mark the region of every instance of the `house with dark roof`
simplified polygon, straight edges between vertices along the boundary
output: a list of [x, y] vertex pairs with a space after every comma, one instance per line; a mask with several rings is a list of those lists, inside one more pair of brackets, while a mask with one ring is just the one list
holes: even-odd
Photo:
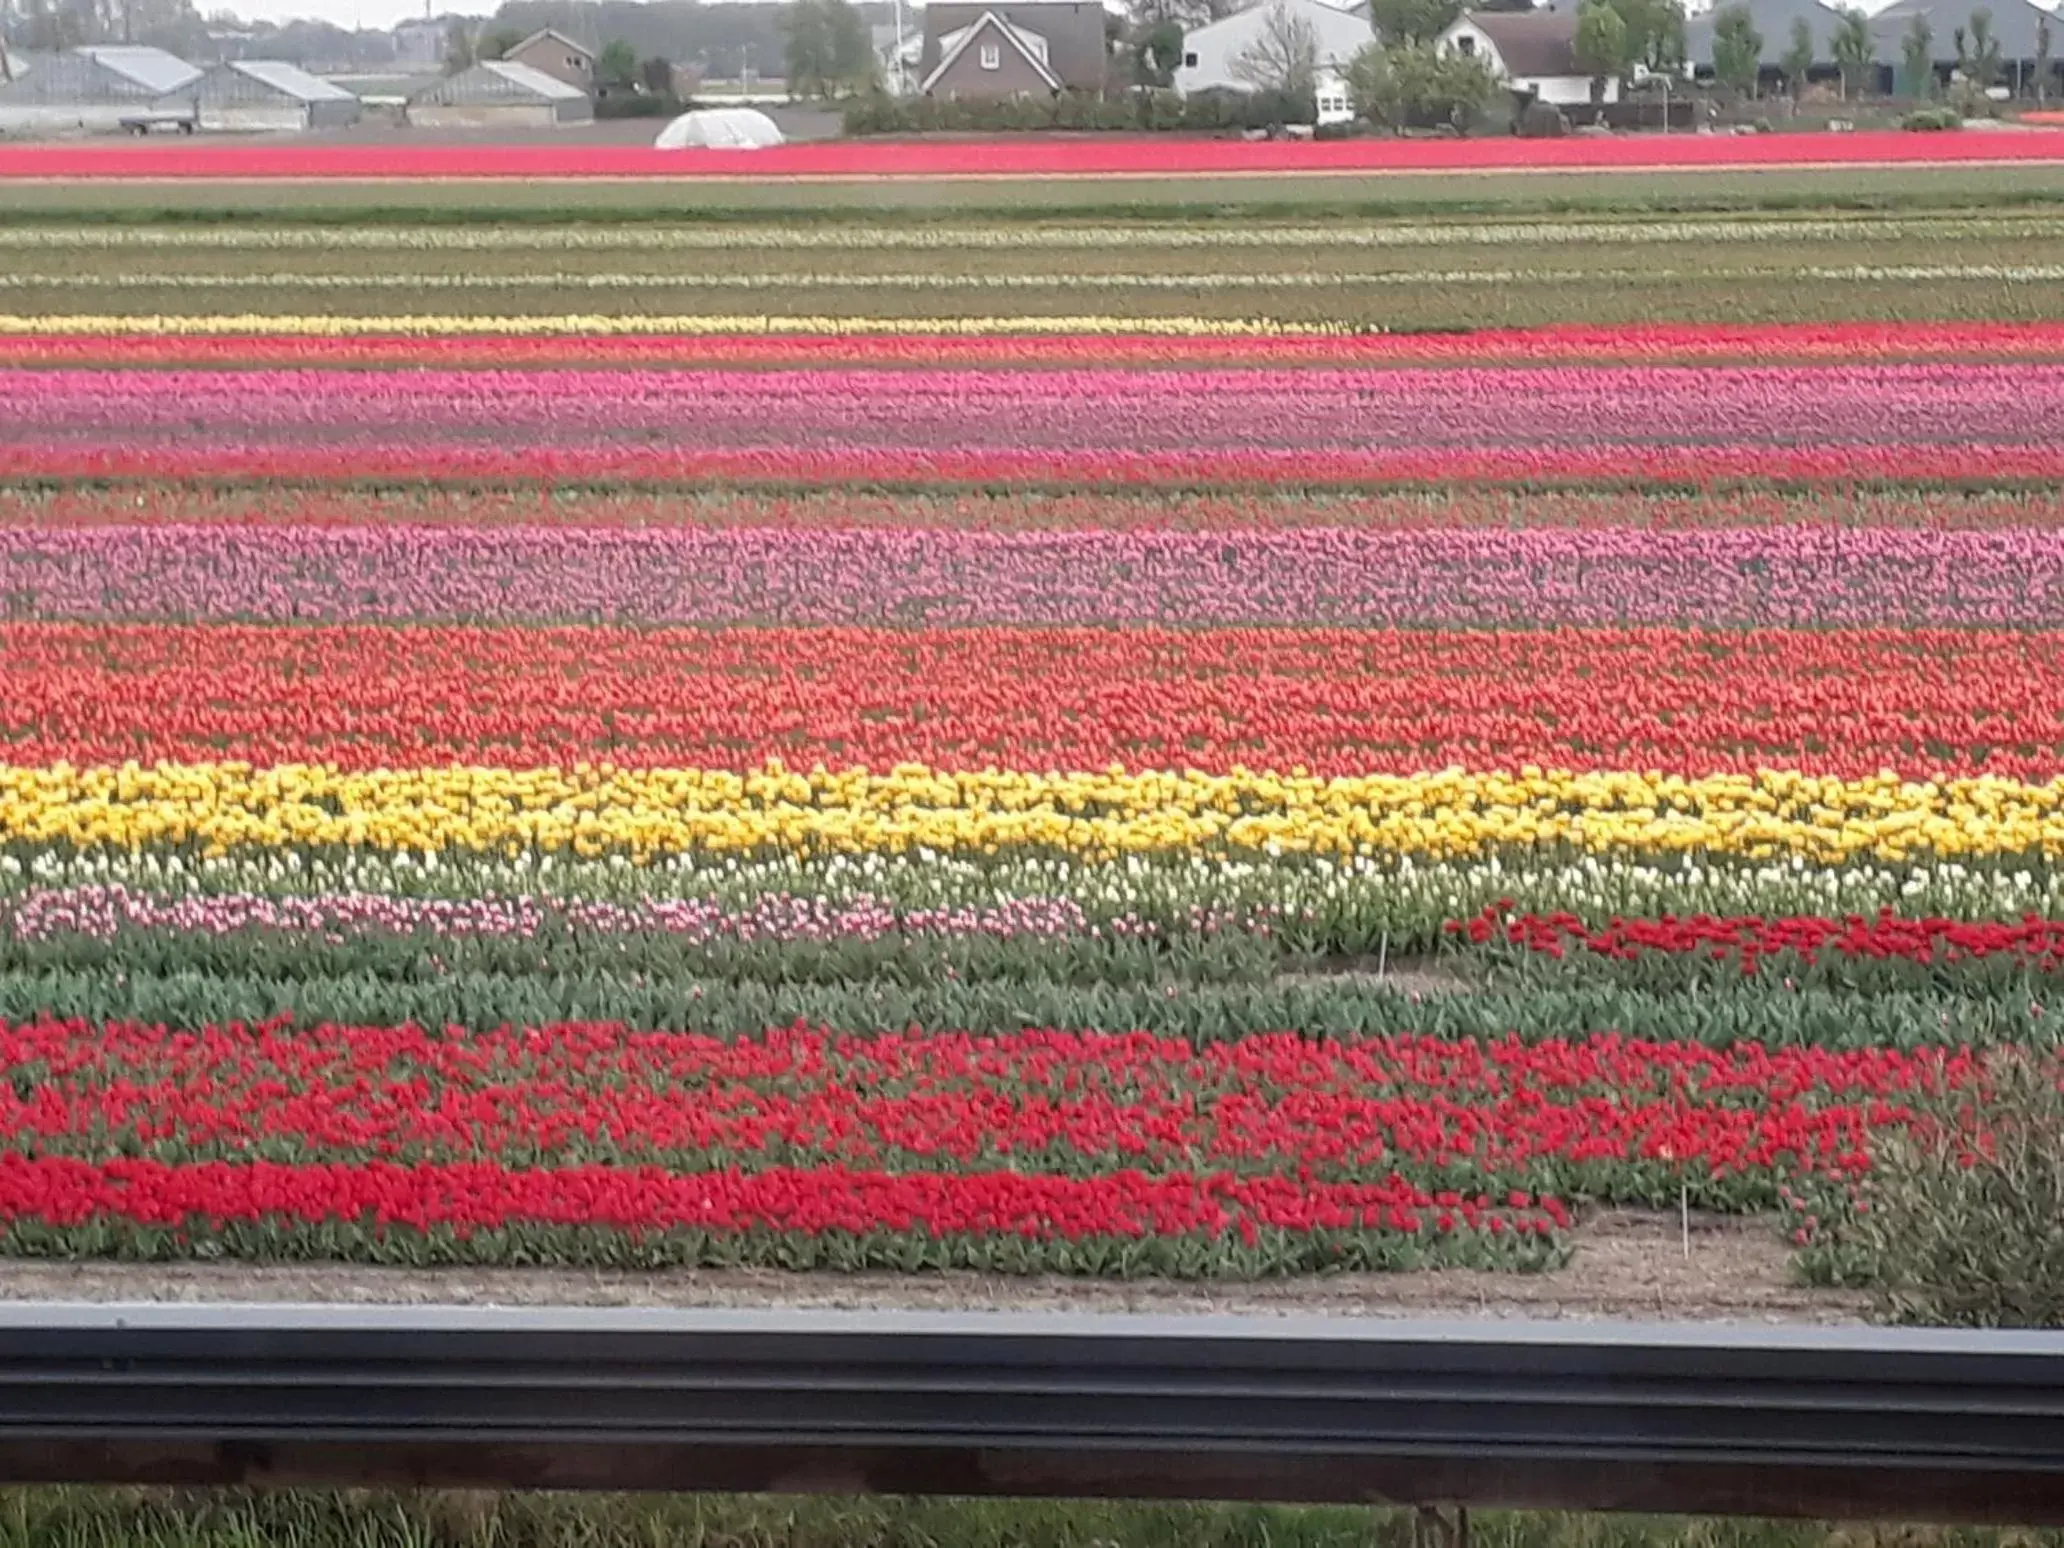
[[[1480, 57], [1515, 94], [1558, 106], [1592, 103], [1593, 79], [1578, 63], [1575, 46], [1577, 15], [1573, 9], [1524, 12], [1466, 11], [1440, 35], [1435, 44], [1442, 52]], [[1611, 103], [1618, 101], [1619, 81], [1607, 77], [1601, 101]]]
[[936, 0], [924, 8], [924, 39], [917, 70], [920, 91], [930, 96], [997, 99], [1024, 94], [1054, 94], [1064, 91], [1102, 94], [1110, 74], [1103, 0], [972, 0]]

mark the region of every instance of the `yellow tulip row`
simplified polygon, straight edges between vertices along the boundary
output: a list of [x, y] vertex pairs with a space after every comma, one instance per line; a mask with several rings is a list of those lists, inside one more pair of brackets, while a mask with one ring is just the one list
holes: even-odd
[[2064, 857], [2064, 780], [2038, 786], [1993, 778], [1917, 784], [1889, 776], [1849, 781], [1777, 773], [1692, 779], [1628, 773], [1444, 773], [1328, 779], [1278, 774], [941, 772], [914, 765], [884, 772], [651, 770], [450, 768], [352, 773], [299, 764], [262, 769], [228, 763], [87, 768], [0, 766], [0, 843], [127, 849], [180, 844], [216, 854], [284, 846], [338, 846], [378, 852], [548, 853], [643, 858], [683, 854], [1063, 853], [1091, 861], [1154, 853], [1365, 855], [1449, 859], [1541, 846], [1612, 856], [1683, 854], [1826, 863], [1996, 856]]
[[444, 337], [503, 335], [553, 337], [676, 335], [694, 337], [812, 335], [835, 336], [1103, 336], [1117, 334], [1183, 338], [1248, 338], [1324, 332], [1324, 328], [1259, 320], [1088, 315], [907, 318], [740, 314], [537, 315], [483, 316], [439, 314], [360, 316], [289, 314], [0, 314], [0, 336], [122, 336], [353, 337], [361, 335]]

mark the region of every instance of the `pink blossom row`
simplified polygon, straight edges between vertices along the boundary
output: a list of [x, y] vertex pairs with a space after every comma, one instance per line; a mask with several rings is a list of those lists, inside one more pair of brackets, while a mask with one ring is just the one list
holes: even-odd
[[704, 450], [894, 447], [1168, 451], [1186, 448], [1480, 448], [1571, 444], [1966, 445], [2052, 443], [2064, 438], [2064, 364], [1903, 363], [1764, 367], [1469, 368], [1448, 370], [953, 371], [238, 371], [0, 370], [0, 400], [10, 404], [0, 443], [159, 446], [214, 442], [325, 445], [523, 442], [559, 446], [688, 446]]
[[1242, 532], [1068, 531], [1064, 532], [663, 530], [144, 526], [0, 530], [0, 593], [14, 617], [73, 620], [614, 622], [644, 624], [939, 625], [1104, 623], [1404, 625], [1453, 623], [1599, 625], [1681, 622], [1805, 626], [1976, 624], [2043, 627], [2064, 623], [2064, 532], [1773, 527], [1699, 530], [1466, 529], [1393, 531], [1322, 528]]

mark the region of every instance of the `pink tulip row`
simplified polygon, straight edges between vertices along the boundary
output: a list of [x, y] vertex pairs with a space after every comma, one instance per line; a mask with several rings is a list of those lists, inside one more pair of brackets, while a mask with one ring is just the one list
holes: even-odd
[[[115, 884], [31, 891], [0, 906], [0, 936], [30, 943], [74, 936], [106, 941], [128, 930], [218, 934], [258, 930], [319, 937], [334, 942], [369, 934], [455, 938], [532, 938], [553, 927], [600, 935], [663, 934], [695, 942], [874, 941], [893, 937], [1043, 939], [1104, 935], [1139, 939], [1157, 933], [1153, 925], [1129, 915], [1094, 924], [1075, 901], [1059, 897], [1008, 898], [978, 906], [903, 908], [868, 894], [842, 899], [781, 894], [759, 895], [744, 909], [713, 898], [646, 898], [630, 903], [534, 896], [443, 899], [361, 893], [273, 896], [244, 893], [163, 895]], [[1189, 924], [1196, 933], [1214, 934], [1243, 929], [1266, 932], [1266, 920], [1201, 908]]]
[[1803, 526], [1692, 530], [1469, 529], [1390, 531], [1335, 528], [1237, 532], [775, 531], [154, 526], [0, 530], [0, 593], [18, 618], [359, 622], [455, 619], [506, 624], [554, 620], [665, 624], [992, 624], [1151, 621], [1202, 624], [1396, 625], [1462, 623], [1602, 625], [1680, 621], [1810, 626], [1873, 624], [2047, 626], [2064, 620], [2064, 533], [2050, 530], [1862, 530]]
[[794, 489], [809, 486], [1025, 491], [1029, 488], [1199, 490], [1246, 488], [1329, 490], [1382, 486], [1585, 486], [1607, 488], [1851, 485], [1859, 481], [1986, 489], [2064, 482], [2064, 438], [2022, 443], [1783, 445], [1747, 441], [1329, 449], [1278, 447], [1141, 451], [1126, 447], [954, 448], [769, 445], [736, 449], [661, 445], [552, 445], [517, 439], [492, 445], [483, 440], [356, 441], [328, 445], [192, 440], [160, 444], [7, 441], [0, 426], [0, 478], [31, 480], [197, 481], [264, 484], [390, 481], [447, 485], [482, 483], [596, 487], [625, 482]]
[[2064, 364], [1902, 364], [1846, 366], [1397, 370], [1013, 371], [423, 371], [417, 372], [0, 370], [0, 400], [11, 405], [0, 443], [150, 446], [248, 442], [318, 446], [458, 444], [692, 448], [702, 452], [875, 447], [1077, 451], [1093, 459], [1098, 446], [1148, 452], [1190, 449], [1489, 448], [1609, 444], [1903, 445], [1915, 447], [2064, 442]]

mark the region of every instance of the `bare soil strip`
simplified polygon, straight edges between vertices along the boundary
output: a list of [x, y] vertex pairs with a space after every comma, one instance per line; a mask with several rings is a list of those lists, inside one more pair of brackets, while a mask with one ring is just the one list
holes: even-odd
[[1366, 1317], [1461, 1316], [1827, 1324], [1862, 1320], [1866, 1306], [1857, 1294], [1801, 1289], [1791, 1278], [1789, 1255], [1771, 1222], [1692, 1216], [1688, 1257], [1680, 1219], [1650, 1212], [1606, 1211], [1591, 1218], [1577, 1231], [1575, 1259], [1563, 1270], [1533, 1275], [1451, 1270], [1234, 1283], [1074, 1280], [969, 1275], [807, 1274], [757, 1270], [626, 1273], [555, 1270], [400, 1269], [327, 1264], [241, 1265], [0, 1262], [0, 1299], [196, 1303], [235, 1301], [386, 1305], [550, 1306], [970, 1311], [1065, 1311]]

